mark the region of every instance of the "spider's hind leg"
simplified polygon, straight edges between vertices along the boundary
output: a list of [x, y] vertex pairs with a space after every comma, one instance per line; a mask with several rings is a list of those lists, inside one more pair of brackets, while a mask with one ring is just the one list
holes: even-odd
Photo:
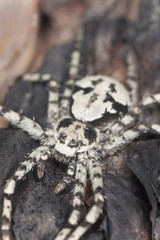
[[43, 83], [51, 80], [52, 76], [51, 74], [47, 74], [33, 73], [27, 73], [29, 74], [24, 74], [22, 77], [23, 80], [28, 82], [37, 83]]
[[47, 119], [47, 123], [50, 128], [53, 129], [59, 118], [59, 85], [56, 80], [55, 80], [52, 78], [49, 83], [48, 86], [49, 91], [48, 94], [48, 102]]
[[159, 136], [160, 136], [160, 125], [156, 124], [151, 124], [146, 126], [146, 125], [141, 124], [131, 129], [125, 131], [120, 134], [120, 136], [115, 136], [110, 138], [110, 141], [103, 145], [103, 150], [104, 150], [106, 155], [112, 155], [116, 153], [116, 152], [132, 142], [136, 139], [144, 135], [145, 134], [155, 134]]
[[[138, 83], [137, 78], [138, 80], [138, 75], [137, 60], [136, 55], [131, 47], [127, 47], [124, 57], [124, 59], [126, 66], [126, 72], [125, 83], [127, 83], [129, 90], [130, 88], [129, 94], [130, 92], [130, 99], [131, 99], [130, 103], [128, 107], [128, 112], [126, 115], [122, 116], [120, 116], [118, 120], [111, 125], [109, 129], [108, 126], [103, 128], [102, 131], [101, 137], [102, 136], [101, 142], [105, 142], [110, 136], [110, 135], [114, 136], [118, 134], [123, 131], [127, 130], [128, 129], [134, 125], [139, 113], [133, 110], [129, 110], [132, 108], [136, 106], [138, 101]], [[107, 135], [108, 133], [108, 137]]]
[[69, 118], [70, 114], [70, 101], [74, 88], [75, 84], [75, 80], [77, 79], [79, 71], [81, 58], [81, 50], [83, 38], [83, 28], [80, 28], [77, 34], [75, 41], [74, 49], [71, 56], [70, 66], [69, 73], [69, 78], [67, 82], [66, 81], [65, 89], [62, 96], [60, 104], [60, 117], [61, 119], [68, 116]]
[[[106, 139], [110, 138], [111, 136], [115, 137], [118, 133], [119, 135], [133, 127], [135, 125], [136, 121], [140, 119], [142, 115], [143, 107], [146, 107], [152, 104], [160, 104], [160, 93], [158, 93], [144, 98], [136, 108], [135, 106], [131, 112], [131, 110], [125, 115], [117, 121], [108, 129], [108, 128], [105, 130], [102, 129], [101, 140], [100, 140], [102, 143], [106, 141]], [[107, 136], [108, 130], [109, 131], [108, 138]]]
[[121, 132], [123, 132], [129, 129], [135, 125], [136, 120], [139, 120], [142, 115], [142, 108], [145, 107], [149, 106], [151, 104], [156, 104], [156, 103], [160, 104], [160, 94], [158, 93], [144, 98], [136, 108], [135, 106], [133, 110], [128, 112], [125, 116], [120, 119], [111, 127], [111, 132], [115, 133], [112, 135], [115, 135]]
[[54, 127], [58, 120], [59, 116], [59, 85], [58, 83], [51, 74], [43, 74], [36, 73], [32, 74], [26, 74], [23, 76], [23, 80], [28, 82], [37, 83], [43, 83], [48, 82], [48, 104], [47, 117], [47, 121], [48, 127], [54, 129]]
[[154, 94], [150, 96], [146, 97], [142, 100], [140, 104], [140, 108], [145, 107], [151, 104], [156, 104], [156, 103], [160, 104], [160, 93], [156, 94]]
[[137, 105], [139, 97], [138, 90], [138, 72], [137, 59], [136, 55], [134, 51], [131, 47], [128, 47], [125, 58], [126, 68], [126, 76], [125, 81], [128, 85], [130, 89], [131, 107], [133, 107]]

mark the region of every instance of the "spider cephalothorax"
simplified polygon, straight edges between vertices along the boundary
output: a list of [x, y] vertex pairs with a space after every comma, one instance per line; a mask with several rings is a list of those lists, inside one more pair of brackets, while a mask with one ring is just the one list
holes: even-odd
[[96, 146], [97, 140], [97, 132], [91, 127], [74, 119], [70, 118], [65, 118], [60, 121], [55, 129], [55, 135], [54, 133], [55, 139], [55, 150], [59, 153], [63, 155], [65, 159], [69, 157], [71, 157], [75, 156], [75, 154], [80, 152], [84, 152]]
[[[9, 120], [11, 124], [21, 129], [29, 134], [34, 140], [40, 140], [40, 146], [33, 150], [31, 154], [27, 155], [26, 159], [6, 183], [4, 190], [4, 194], [1, 232], [2, 230], [2, 240], [11, 240], [12, 204], [11, 198], [14, 193], [17, 182], [24, 179], [25, 175], [37, 164], [37, 170], [38, 178], [42, 179], [44, 172], [44, 165], [46, 160], [50, 158], [67, 164], [67, 172], [63, 179], [56, 187], [55, 192], [57, 193], [63, 190], [67, 184], [69, 184], [74, 176], [75, 182], [73, 193], [73, 210], [68, 220], [68, 224], [56, 235], [55, 240], [79, 240], [84, 233], [96, 222], [103, 210], [104, 202], [103, 185], [103, 181], [101, 165], [104, 156], [113, 155], [120, 149], [122, 151], [123, 147], [145, 133], [152, 133], [160, 135], [160, 125], [155, 124], [145, 125], [139, 125], [135, 123], [141, 114], [143, 107], [153, 103], [160, 103], [160, 94], [156, 94], [146, 98], [136, 107], [132, 103], [133, 95], [134, 91], [128, 92], [126, 88], [117, 80], [110, 77], [100, 75], [92, 76], [87, 76], [76, 82], [80, 63], [80, 53], [83, 36], [83, 31], [81, 28], [76, 38], [75, 44], [75, 48], [72, 54], [68, 80], [63, 94], [60, 99], [59, 92], [59, 84], [54, 80], [53, 76], [46, 74], [41, 75], [37, 73], [32, 75], [29, 74], [24, 76], [24, 80], [35, 82], [44, 82], [48, 81], [49, 96], [48, 101], [47, 129], [43, 129], [38, 123], [6, 108], [0, 106], [0, 115]], [[81, 208], [87, 180], [88, 175], [92, 186], [93, 198], [93, 204], [89, 211], [83, 219], [81, 219]], [[128, 71], [127, 80], [131, 87], [136, 84], [131, 80], [137, 77], [135, 58], [133, 52], [129, 52]], [[75, 93], [73, 91], [75, 85]]]

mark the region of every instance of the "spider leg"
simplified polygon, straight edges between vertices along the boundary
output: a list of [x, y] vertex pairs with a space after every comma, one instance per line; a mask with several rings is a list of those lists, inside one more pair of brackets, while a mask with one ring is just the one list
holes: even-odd
[[77, 166], [76, 171], [75, 180], [74, 193], [73, 191], [74, 196], [73, 201], [73, 211], [72, 211], [67, 224], [58, 234], [54, 240], [65, 240], [70, 233], [76, 225], [77, 225], [80, 218], [81, 213], [81, 209], [80, 209], [83, 202], [83, 198], [85, 187], [87, 176], [86, 163], [87, 163], [85, 154], [83, 153], [79, 153], [78, 156]]
[[[138, 76], [137, 65], [137, 61], [136, 56], [133, 50], [134, 49], [128, 48], [126, 53], [125, 56], [125, 61], [127, 68], [126, 77], [125, 81], [126, 81], [130, 88], [130, 95], [132, 104], [128, 107], [133, 107], [137, 104], [138, 94], [138, 86], [137, 81], [136, 81]], [[105, 142], [109, 137], [106, 136], [108, 130], [108, 136], [113, 135], [111, 136], [116, 135], [120, 132], [128, 129], [134, 125], [136, 117], [138, 116], [138, 112], [137, 115], [133, 109], [133, 111], [129, 110], [129, 111], [125, 116], [121, 116], [115, 123], [108, 128], [108, 126], [103, 128], [101, 132], [102, 132], [101, 137], [101, 142]], [[104, 135], [103, 133], [104, 131]]]
[[136, 55], [135, 54], [133, 50], [134, 49], [128, 48], [127, 51], [125, 58], [125, 60], [127, 67], [126, 79], [125, 80], [128, 84], [130, 88], [130, 95], [132, 102], [132, 107], [136, 106], [138, 98], [138, 84], [137, 80], [138, 76], [137, 61]]
[[75, 83], [75, 79], [77, 78], [79, 70], [81, 57], [81, 48], [83, 37], [83, 30], [81, 27], [78, 32], [76, 37], [75, 42], [74, 50], [71, 56], [70, 68], [69, 73], [69, 79], [66, 83], [65, 89], [63, 95], [61, 99], [60, 106], [60, 118], [63, 118], [67, 116], [70, 116], [70, 100], [74, 87]]
[[31, 73], [29, 73], [22, 76], [22, 77], [24, 81], [35, 83], [39, 82], [40, 83], [47, 82], [51, 80], [53, 78], [51, 74], [47, 74], [33, 73], [29, 74]]
[[139, 137], [144, 134], [149, 133], [160, 135], [160, 125], [156, 124], [152, 124], [148, 126], [143, 125], [139, 125], [132, 129], [125, 131], [122, 134], [121, 132], [121, 136], [117, 137], [111, 137], [110, 141], [103, 145], [103, 150], [104, 150], [106, 155], [112, 155], [122, 148], [122, 147], [131, 143], [131, 142]]
[[123, 117], [118, 119], [115, 123], [110, 126], [110, 128], [109, 129], [107, 125], [107, 128], [103, 128], [101, 131], [100, 138], [100, 142], [103, 143], [107, 141], [111, 136], [114, 136], [118, 134], [123, 131], [127, 130], [135, 124], [136, 118], [138, 118], [139, 114], [132, 111], [129, 112], [124, 116]]
[[140, 104], [140, 107], [144, 107], [154, 103], [160, 103], [160, 93], [156, 94], [155, 94], [144, 98]]
[[23, 179], [28, 172], [32, 170], [39, 160], [47, 160], [51, 153], [49, 148], [45, 146], [41, 146], [36, 149], [27, 157], [28, 159], [21, 164], [12, 177], [8, 180], [7, 181], [4, 190], [3, 208], [2, 213], [2, 223], [1, 228], [2, 236], [2, 240], [11, 240], [11, 221], [12, 207], [12, 203], [11, 199], [13, 194], [14, 194], [17, 182]]
[[45, 164], [44, 160], [40, 159], [37, 164], [37, 167], [36, 172], [38, 180], [41, 181], [43, 179], [45, 171], [44, 168], [45, 170]]
[[32, 138], [36, 140], [40, 140], [43, 139], [44, 132], [41, 126], [33, 120], [30, 119], [26, 117], [21, 114], [15, 112], [3, 106], [0, 106], [0, 115], [4, 117], [6, 119], [14, 126], [21, 129], [22, 130], [28, 133]]
[[60, 192], [72, 181], [74, 173], [75, 173], [76, 165], [76, 159], [74, 159], [70, 161], [68, 167], [67, 171], [67, 175], [64, 177], [63, 178], [60, 182], [56, 187], [55, 189], [55, 193], [59, 193]]
[[48, 110], [47, 121], [50, 128], [54, 129], [54, 127], [58, 120], [59, 116], [59, 85], [56, 80], [52, 79], [51, 79], [48, 86], [49, 90], [48, 101]]
[[104, 202], [103, 189], [103, 184], [102, 171], [99, 159], [98, 158], [97, 153], [92, 150], [91, 150], [88, 155], [89, 155], [88, 166], [90, 178], [92, 184], [94, 199], [94, 203], [93, 205], [85, 217], [67, 239], [68, 240], [79, 240], [84, 233], [97, 221], [100, 215], [103, 211]]
[[[135, 107], [134, 107], [133, 111], [129, 111], [128, 113], [117, 121], [108, 129], [108, 127], [101, 130], [102, 133], [100, 137], [101, 137], [100, 141], [103, 143], [104, 142], [109, 138], [110, 138], [110, 135], [114, 136], [129, 129], [130, 128], [135, 125], [136, 119], [139, 119], [142, 113], [142, 109], [143, 107], [147, 107], [148, 105], [153, 104], [160, 103], [160, 93], [156, 94], [146, 97], [140, 102], [139, 106]], [[107, 135], [107, 131], [109, 131], [108, 133], [108, 137]]]
[[59, 85], [57, 81], [55, 80], [51, 74], [45, 74], [36, 73], [32, 74], [26, 74], [23, 76], [23, 80], [30, 82], [37, 83], [37, 82], [41, 83], [48, 82], [49, 80], [48, 87], [48, 99], [47, 122], [49, 127], [53, 129], [54, 129], [54, 127], [57, 122], [59, 115]]
[[111, 132], [116, 134], [124, 130], [126, 130], [133, 126], [137, 117], [137, 120], [142, 113], [142, 109], [143, 107], [147, 107], [148, 105], [153, 104], [160, 103], [160, 93], [156, 94], [146, 97], [140, 102], [139, 106], [134, 108], [133, 111], [129, 111], [127, 114], [114, 124], [111, 128]]

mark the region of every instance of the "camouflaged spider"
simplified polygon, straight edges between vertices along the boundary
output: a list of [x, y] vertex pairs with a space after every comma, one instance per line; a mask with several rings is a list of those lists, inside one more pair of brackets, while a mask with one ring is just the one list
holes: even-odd
[[[4, 107], [0, 106], [0, 115], [9, 120], [10, 123], [28, 133], [33, 139], [42, 141], [40, 146], [27, 156], [27, 160], [22, 163], [11, 178], [7, 181], [4, 190], [4, 195], [1, 232], [2, 232], [2, 240], [11, 240], [11, 222], [12, 206], [11, 197], [14, 193], [17, 182], [24, 179], [22, 178], [37, 165], [37, 170], [38, 178], [42, 179], [44, 172], [44, 163], [49, 157], [68, 165], [67, 174], [57, 186], [55, 190], [57, 193], [63, 190], [67, 184], [69, 184], [75, 173], [75, 183], [73, 195], [73, 210], [68, 220], [68, 224], [62, 229], [54, 239], [57, 240], [77, 240], [96, 222], [103, 210], [104, 203], [103, 182], [101, 164], [103, 158], [113, 154], [140, 136], [145, 133], [150, 133], [160, 134], [160, 125], [152, 124], [148, 126], [135, 124], [137, 119], [141, 114], [141, 108], [153, 103], [160, 103], [160, 93], [146, 98], [137, 106], [133, 108], [130, 93], [119, 81], [110, 77], [99, 75], [87, 76], [75, 82], [79, 69], [81, 53], [81, 48], [83, 36], [83, 29], [80, 29], [75, 40], [75, 48], [72, 54], [69, 75], [69, 79], [66, 84], [64, 92], [60, 100], [59, 97], [59, 85], [50, 74], [39, 74], [25, 75], [24, 80], [35, 82], [48, 82], [49, 97], [48, 102], [48, 128], [44, 129], [34, 121], [23, 116]], [[87, 177], [88, 172], [92, 186], [93, 194], [93, 204], [86, 216], [82, 219], [80, 214]], [[134, 61], [130, 61], [128, 78], [131, 80], [135, 72]], [[72, 97], [73, 102], [70, 108], [70, 101]], [[77, 88], [73, 93], [75, 84]]]

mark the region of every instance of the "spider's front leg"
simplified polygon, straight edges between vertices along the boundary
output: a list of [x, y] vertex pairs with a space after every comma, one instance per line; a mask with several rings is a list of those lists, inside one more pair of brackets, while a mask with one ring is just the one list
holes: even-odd
[[0, 106], [0, 115], [4, 117], [6, 119], [14, 126], [21, 129], [23, 131], [27, 132], [32, 138], [36, 140], [40, 140], [43, 139], [44, 135], [44, 131], [40, 125], [33, 120], [30, 119], [26, 117], [21, 114], [15, 112], [3, 106]]
[[[73, 205], [73, 210], [71, 213], [70, 217], [69, 217], [67, 225], [62, 229], [54, 240], [79, 240], [81, 237], [98, 219], [103, 210], [104, 202], [103, 189], [103, 185], [102, 172], [97, 152], [95, 150], [91, 150], [86, 153], [85, 152], [81, 153], [78, 154], [78, 158], [77, 165], [75, 180], [74, 194]], [[81, 222], [79, 223], [81, 215], [81, 208], [83, 201], [84, 190], [85, 188], [87, 177], [87, 170], [88, 168], [90, 178], [92, 185], [94, 197], [94, 203], [90, 210]]]
[[71, 233], [67, 239], [68, 240], [79, 240], [84, 233], [96, 222], [102, 213], [103, 211], [104, 202], [103, 187], [103, 182], [102, 171], [98, 154], [96, 151], [92, 150], [88, 151], [88, 167], [89, 175], [92, 185], [93, 194], [93, 198], [94, 202], [93, 205], [87, 214], [84, 218], [77, 226], [73, 232]]
[[27, 160], [22, 163], [11, 178], [7, 180], [4, 190], [3, 208], [2, 213], [2, 224], [1, 226], [2, 240], [11, 240], [12, 238], [11, 231], [11, 227], [12, 215], [11, 217], [12, 211], [12, 195], [14, 194], [17, 182], [18, 182], [21, 180], [23, 180], [27, 173], [32, 170], [35, 165], [39, 163], [38, 162], [42, 160], [43, 161], [47, 160], [51, 155], [52, 154], [50, 148], [46, 146], [40, 146], [31, 153], [27, 158]]
[[64, 189], [73, 179], [74, 174], [76, 169], [76, 159], [74, 159], [76, 158], [72, 159], [69, 163], [67, 170], [67, 175], [64, 177], [63, 178], [60, 182], [56, 187], [55, 189], [55, 193], [58, 193], [64, 190]]
[[66, 225], [58, 234], [54, 240], [65, 240], [67, 237], [78, 223], [81, 215], [81, 208], [83, 201], [83, 197], [86, 183], [87, 175], [86, 164], [87, 166], [87, 158], [86, 154], [82, 153], [79, 153], [78, 155], [78, 159], [76, 168], [75, 183], [73, 194], [74, 195], [73, 202], [73, 209]]

